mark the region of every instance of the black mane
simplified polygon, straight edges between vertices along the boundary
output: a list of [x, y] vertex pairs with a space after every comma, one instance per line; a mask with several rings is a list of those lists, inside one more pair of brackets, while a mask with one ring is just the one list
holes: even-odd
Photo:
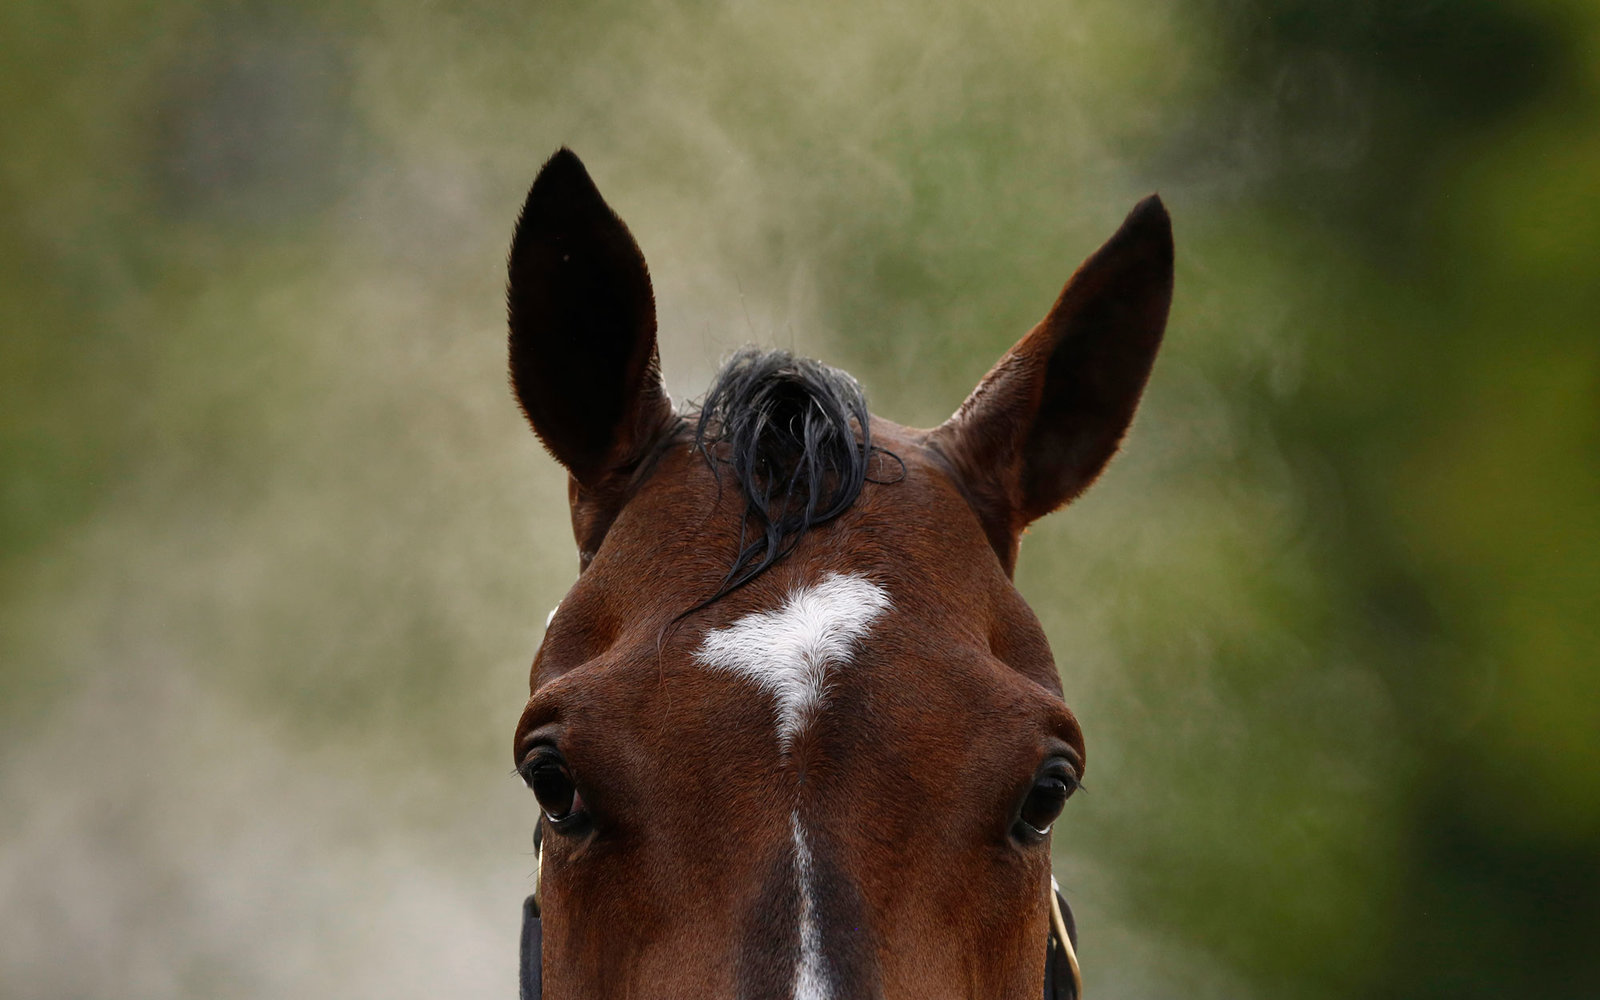
[[720, 480], [719, 466], [729, 466], [747, 501], [741, 528], [740, 550], [716, 593], [702, 606], [744, 585], [793, 551], [807, 531], [834, 518], [850, 508], [869, 479], [868, 468], [873, 451], [867, 406], [861, 386], [848, 373], [786, 351], [743, 347], [719, 370], [701, 406], [693, 442]]

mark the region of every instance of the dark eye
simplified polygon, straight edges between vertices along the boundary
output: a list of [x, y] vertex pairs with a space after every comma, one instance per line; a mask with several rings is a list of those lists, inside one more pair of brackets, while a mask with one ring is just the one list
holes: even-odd
[[559, 754], [550, 749], [537, 754], [524, 766], [523, 776], [550, 822], [559, 825], [581, 812], [582, 802], [564, 761]]
[[1014, 833], [1024, 841], [1036, 841], [1046, 836], [1078, 783], [1076, 777], [1065, 764], [1056, 761], [1039, 774], [1020, 807]]

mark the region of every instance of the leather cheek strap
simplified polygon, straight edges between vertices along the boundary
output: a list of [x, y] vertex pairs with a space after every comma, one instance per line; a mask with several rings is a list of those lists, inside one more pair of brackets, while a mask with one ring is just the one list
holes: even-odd
[[535, 896], [529, 895], [523, 903], [523, 919], [520, 943], [520, 1000], [542, 1000], [542, 932], [539, 906]]
[[525, 899], [523, 906], [523, 918], [520, 939], [520, 1000], [542, 1000], [542, 936], [540, 891], [542, 887], [543, 835], [543, 824], [542, 819], [535, 827], [533, 840], [536, 854], [535, 891]]
[[1076, 954], [1076, 925], [1070, 908], [1052, 878], [1051, 897], [1051, 929], [1047, 943], [1046, 964], [1044, 981], [1043, 1000], [1082, 1000], [1082, 982]]

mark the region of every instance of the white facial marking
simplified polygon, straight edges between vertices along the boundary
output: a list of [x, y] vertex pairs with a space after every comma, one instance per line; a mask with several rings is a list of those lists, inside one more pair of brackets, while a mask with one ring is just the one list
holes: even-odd
[[871, 623], [891, 606], [885, 590], [860, 576], [833, 573], [814, 586], [804, 586], [792, 592], [778, 610], [747, 615], [725, 628], [708, 632], [695, 656], [705, 666], [746, 676], [775, 699], [779, 745], [785, 752], [824, 698], [828, 667], [848, 663], [857, 642], [866, 634]]
[[799, 937], [800, 953], [795, 972], [792, 995], [795, 1000], [829, 1000], [830, 992], [823, 972], [821, 956], [821, 933], [815, 921], [814, 887], [812, 877], [812, 859], [809, 845], [798, 813], [791, 813], [791, 828], [800, 901], [799, 920]]
[[[871, 624], [891, 607], [887, 591], [860, 576], [834, 573], [819, 583], [794, 590], [777, 610], [749, 614], [725, 628], [708, 632], [694, 657], [706, 667], [746, 677], [774, 699], [779, 747], [785, 753], [821, 705], [826, 691], [828, 669], [848, 665], [857, 643], [866, 635]], [[831, 994], [823, 966], [821, 930], [817, 923], [812, 854], [800, 814], [796, 811], [790, 815], [795, 874], [800, 900], [798, 919], [799, 954], [792, 989], [793, 1000], [830, 1000]]]

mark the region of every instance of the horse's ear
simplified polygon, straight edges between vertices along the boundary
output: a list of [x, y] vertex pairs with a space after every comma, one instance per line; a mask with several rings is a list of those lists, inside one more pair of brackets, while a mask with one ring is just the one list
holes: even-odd
[[1139, 202], [1115, 235], [1072, 275], [1049, 314], [999, 361], [950, 420], [929, 434], [929, 443], [948, 459], [1008, 573], [1013, 570], [1021, 533], [1030, 522], [1062, 506], [1087, 488], [1114, 454], [1132, 418], [1163, 335], [1173, 286], [1173, 247], [1170, 219], [1158, 196]]
[[624, 224], [606, 204], [577, 156], [563, 147], [544, 165], [530, 190], [518, 222], [509, 257], [509, 356], [511, 381], [521, 407], [544, 445], [570, 472], [573, 520], [582, 562], [586, 564], [624, 499], [631, 473], [670, 422], [673, 410], [660, 378], [654, 299], [644, 257]]

